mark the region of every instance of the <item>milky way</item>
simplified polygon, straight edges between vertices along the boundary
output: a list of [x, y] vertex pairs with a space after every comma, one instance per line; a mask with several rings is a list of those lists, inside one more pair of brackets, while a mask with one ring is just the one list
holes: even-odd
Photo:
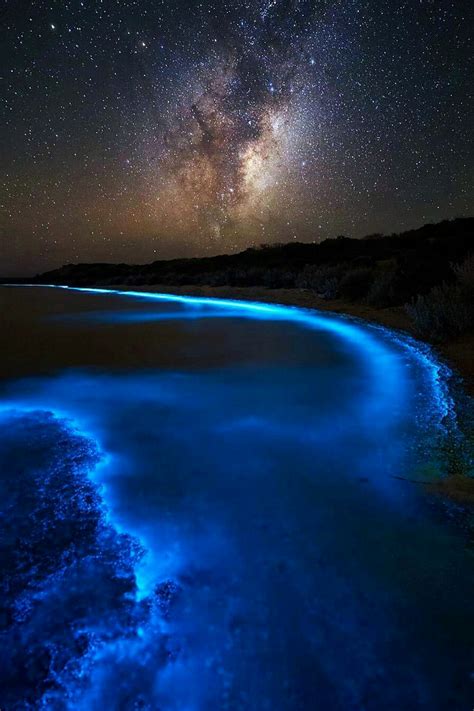
[[156, 258], [228, 252], [264, 242], [322, 239], [342, 233], [357, 236], [376, 231], [393, 231], [444, 218], [469, 214], [473, 201], [472, 146], [472, 52], [469, 27], [473, 12], [469, 2], [320, 0], [204, 2], [41, 2], [7, 3], [3, 16], [4, 120], [6, 124], [4, 197], [0, 252], [3, 273], [33, 271], [71, 261], [104, 260], [148, 261]]

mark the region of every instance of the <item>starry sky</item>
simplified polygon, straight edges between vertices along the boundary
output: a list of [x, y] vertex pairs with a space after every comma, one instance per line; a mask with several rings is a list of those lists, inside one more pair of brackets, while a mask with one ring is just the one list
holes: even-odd
[[2, 214], [0, 228], [0, 273], [27, 274], [77, 261], [122, 261], [137, 263], [163, 258], [233, 252], [262, 243], [320, 240], [340, 234], [357, 237], [368, 233], [397, 231], [448, 218], [471, 215], [474, 202], [472, 122], [473, 118], [473, 3], [467, 0], [119, 0], [6, 1], [2, 11]]

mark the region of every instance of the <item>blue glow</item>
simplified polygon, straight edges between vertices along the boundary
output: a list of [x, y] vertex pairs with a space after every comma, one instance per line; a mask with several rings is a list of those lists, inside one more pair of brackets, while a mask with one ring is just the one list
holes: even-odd
[[[120, 332], [127, 327], [127, 338], [153, 336], [158, 342], [168, 334], [177, 336], [176, 360], [182, 367], [133, 368], [117, 347], [113, 368], [70, 368], [2, 383], [0, 465], [5, 472], [17, 466], [24, 487], [32, 486], [34, 507], [43, 511], [49, 496], [55, 530], [80, 542], [80, 563], [75, 560], [72, 546], [55, 548], [54, 564], [34, 590], [15, 602], [22, 615], [14, 623], [31, 642], [30, 656], [47, 640], [54, 652], [49, 661], [52, 677], [42, 681], [37, 706], [86, 710], [93, 708], [231, 709], [313, 709], [315, 697], [322, 708], [408, 708], [414, 699], [423, 711], [451, 698], [454, 685], [462, 702], [468, 695], [472, 569], [457, 536], [431, 516], [422, 490], [396, 477], [425, 477], [440, 464], [436, 444], [452, 407], [446, 383], [447, 371], [424, 345], [400, 334], [352, 320], [292, 307], [148, 293], [67, 288], [81, 309], [47, 322], [51, 332], [72, 341], [84, 338], [84, 328], [103, 332], [103, 347], [120, 346]], [[92, 299], [82, 311], [81, 294], [118, 296], [116, 309]], [[207, 362], [217, 345], [229, 355], [216, 366]], [[50, 609], [55, 609], [65, 635], [51, 627]], [[273, 353], [274, 344], [287, 348], [282, 359]], [[15, 517], [22, 518], [22, 502], [16, 499]], [[305, 358], [310, 346], [319, 360]], [[24, 450], [24, 470], [17, 465]], [[44, 560], [37, 550], [32, 562]]]
[[[407, 335], [376, 325], [368, 324], [359, 319], [342, 315], [330, 315], [326, 312], [320, 312], [299, 307], [229, 299], [220, 299], [129, 290], [71, 287], [64, 285], [38, 285], [42, 288], [62, 289], [93, 294], [114, 295], [146, 301], [181, 304], [192, 310], [180, 314], [124, 313], [94, 314], [93, 318], [102, 322], [150, 321], [226, 317], [289, 321], [305, 328], [330, 332], [358, 349], [369, 372], [373, 375], [371, 384], [376, 384], [378, 401], [382, 402], [391, 393], [393, 397], [403, 386], [404, 379], [394, 356], [382, 341], [387, 341], [406, 351], [409, 359], [418, 361], [424, 373], [424, 377], [430, 390], [430, 407], [436, 412], [440, 422], [453, 413], [452, 401], [446, 384], [451, 374], [447, 366], [439, 362], [427, 345], [419, 342]], [[200, 308], [207, 309], [204, 313], [194, 311]], [[39, 287], [36, 285], [23, 285], [27, 287]]]

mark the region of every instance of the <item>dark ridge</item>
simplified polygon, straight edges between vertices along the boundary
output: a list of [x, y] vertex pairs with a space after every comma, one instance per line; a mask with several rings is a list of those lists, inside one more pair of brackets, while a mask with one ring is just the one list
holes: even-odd
[[145, 265], [97, 263], [89, 264], [71, 264], [15, 283], [58, 284], [81, 287], [94, 286], [129, 286], [133, 288], [155, 285], [172, 286], [191, 286], [264, 287], [276, 289], [304, 289], [324, 299], [341, 299], [344, 303], [355, 302], [376, 309], [404, 306], [412, 325], [413, 332], [425, 339], [434, 342], [451, 340], [474, 328], [474, 218], [459, 218], [392, 235], [369, 235], [361, 239], [353, 239], [342, 236], [317, 244], [295, 243], [268, 245], [245, 249], [242, 253], [201, 258], [164, 260]]
[[126, 284], [130, 285], [161, 284], [174, 285], [195, 284], [239, 286], [266, 286], [276, 288], [304, 287], [301, 276], [306, 267], [341, 266], [347, 272], [353, 269], [380, 269], [391, 266], [397, 275], [399, 296], [394, 303], [403, 303], [415, 294], [424, 293], [437, 284], [453, 279], [451, 263], [461, 262], [472, 248], [474, 231], [474, 218], [460, 218], [455, 220], [425, 225], [418, 229], [391, 235], [369, 235], [362, 239], [352, 239], [341, 236], [318, 244], [290, 243], [249, 248], [238, 254], [200, 258], [163, 260], [144, 265], [112, 264], [108, 263], [72, 264], [38, 275], [27, 281], [35, 283], [65, 284], [78, 286]]

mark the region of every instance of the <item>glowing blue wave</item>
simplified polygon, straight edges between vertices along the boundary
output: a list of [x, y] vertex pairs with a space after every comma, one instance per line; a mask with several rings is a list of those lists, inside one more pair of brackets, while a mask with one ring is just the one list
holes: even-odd
[[288, 321], [309, 329], [327, 331], [356, 347], [367, 361], [367, 366], [372, 372], [374, 381], [382, 385], [386, 393], [395, 395], [403, 383], [403, 373], [380, 337], [405, 350], [409, 356], [420, 364], [431, 392], [432, 408], [441, 421], [448, 416], [454, 416], [453, 402], [447, 384], [452, 374], [447, 365], [440, 362], [428, 345], [418, 341], [407, 334], [364, 321], [355, 317], [330, 314], [300, 307], [249, 301], [196, 296], [190, 296], [108, 288], [74, 287], [63, 285], [23, 285], [29, 287], [42, 287], [105, 295], [111, 294], [148, 301], [182, 304], [192, 310], [188, 313], [176, 314], [105, 314], [93, 316], [98, 320], [125, 321], [143, 320], [147, 321], [226, 317], [236, 317], [263, 320]]
[[[0, 417], [12, 418], [12, 411], [35, 418], [40, 410], [52, 412], [58, 422], [69, 421], [83, 439], [95, 444], [103, 460], [87, 471], [105, 503], [101, 513], [110, 536], [131, 534], [147, 554], [133, 562], [134, 589], [128, 592], [130, 625], [119, 620], [110, 636], [93, 646], [75, 678], [61, 679], [70, 708], [83, 710], [135, 700], [168, 709], [252, 708], [252, 699], [236, 701], [224, 694], [238, 691], [258, 666], [238, 645], [262, 644], [264, 658], [266, 639], [276, 655], [282, 644], [283, 664], [292, 666], [286, 645], [296, 633], [309, 658], [323, 644], [318, 681], [326, 708], [334, 701], [331, 681], [334, 667], [353, 665], [355, 674], [346, 680], [338, 670], [341, 706], [348, 708], [359, 691], [357, 679], [379, 663], [380, 630], [394, 629], [384, 601], [386, 578], [397, 582], [399, 549], [413, 545], [416, 554], [407, 567], [423, 566], [430, 545], [437, 549], [437, 558], [428, 574], [435, 577], [441, 560], [450, 560], [451, 548], [437, 530], [407, 530], [403, 515], [414, 521], [418, 505], [415, 492], [403, 488], [390, 476], [406, 464], [404, 412], [413, 406], [429, 429], [440, 427], [452, 408], [446, 381], [449, 371], [434, 358], [429, 348], [406, 336], [347, 318], [281, 305], [121, 290], [51, 287], [183, 306], [182, 310], [170, 313], [102, 311], [71, 316], [107, 322], [232, 318], [286, 322], [298, 328], [328, 332], [349, 348], [364, 378], [336, 370], [337, 388], [327, 387], [324, 378], [316, 382], [314, 407], [300, 400], [315, 374], [302, 368], [228, 369], [205, 373], [131, 372], [117, 374], [69, 371], [52, 377], [30, 378], [6, 386]], [[331, 649], [324, 641], [324, 625], [334, 594], [341, 599], [341, 616], [335, 627], [344, 643]], [[261, 592], [283, 591], [277, 625], [266, 618]], [[372, 601], [373, 624], [359, 623], [363, 600], [353, 587], [359, 580]], [[165, 613], [180, 586], [184, 591], [179, 620], [168, 620]], [[251, 680], [260, 704], [267, 690], [265, 674]], [[274, 701], [284, 693], [286, 666], [281, 669], [281, 687], [273, 680]], [[244, 664], [235, 680], [224, 664], [228, 654], [233, 665]], [[372, 542], [367, 551], [351, 550], [351, 540]], [[262, 637], [245, 637], [247, 617]], [[403, 707], [403, 687], [393, 704]], [[329, 562], [317, 549], [332, 551]], [[380, 559], [372, 553], [382, 540]], [[92, 635], [94, 624], [90, 618], [85, 628]], [[301, 620], [293, 606], [300, 599]], [[409, 416], [407, 425], [416, 429], [417, 423]], [[344, 518], [341, 533], [336, 512]], [[311, 689], [302, 704], [308, 709]], [[288, 639], [277, 636], [284, 629]]]

